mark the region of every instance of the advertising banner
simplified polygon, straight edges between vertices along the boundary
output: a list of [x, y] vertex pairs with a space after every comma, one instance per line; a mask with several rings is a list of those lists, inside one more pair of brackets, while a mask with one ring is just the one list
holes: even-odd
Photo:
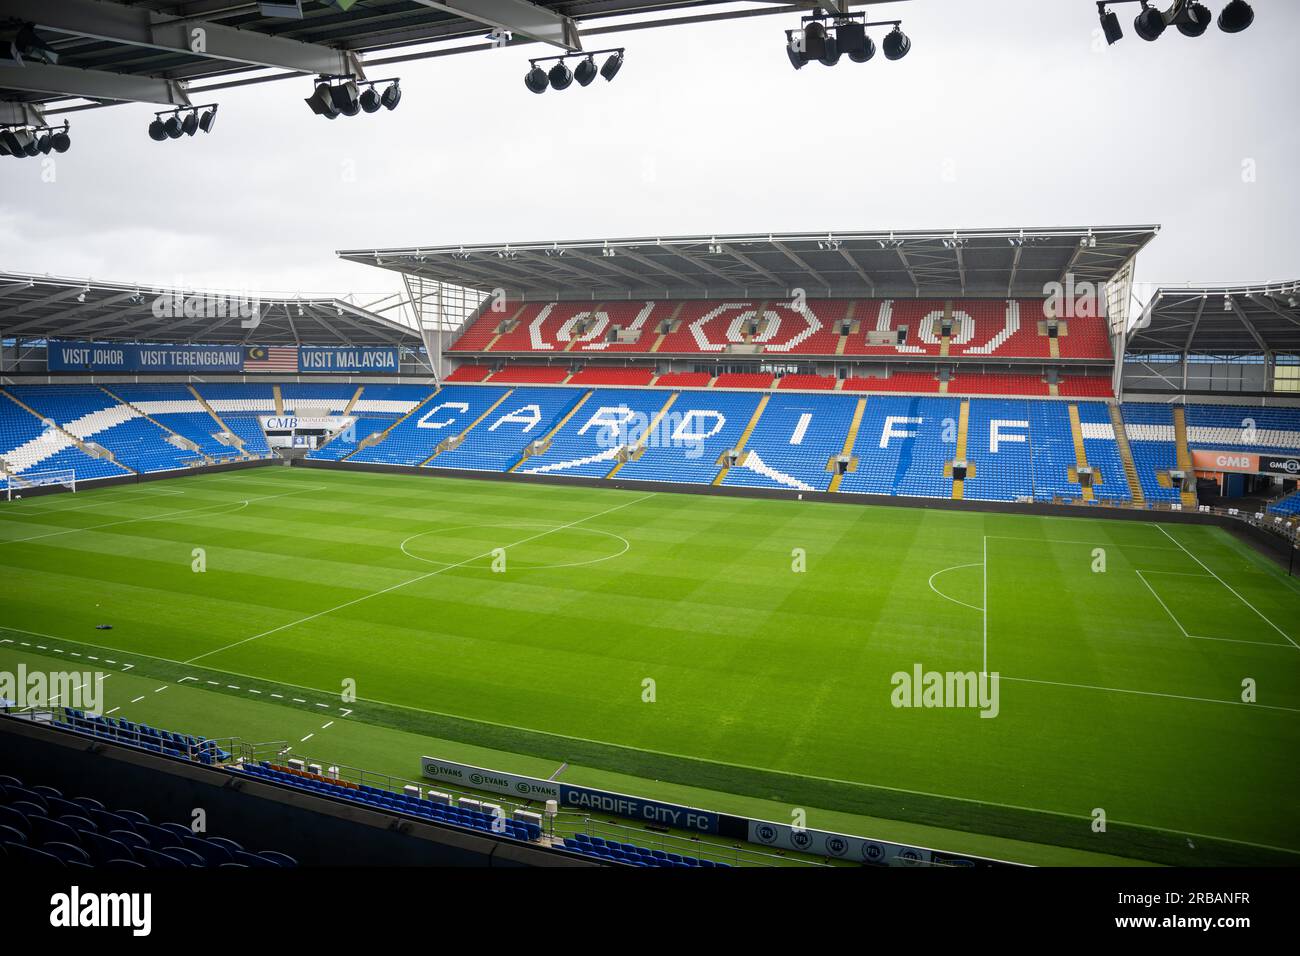
[[396, 374], [399, 370], [399, 350], [395, 347], [312, 347], [304, 346], [299, 349], [299, 369], [303, 372], [358, 373], [377, 374]]
[[[925, 865], [934, 862], [932, 851], [927, 849], [806, 828], [796, 828], [790, 825], [751, 820], [749, 824], [749, 841], [760, 845], [864, 863], [887, 865]], [[952, 866], [954, 859], [944, 861]]]
[[53, 372], [83, 371], [88, 372], [237, 372], [242, 370], [244, 358], [243, 349], [238, 346], [173, 345], [50, 340], [47, 344], [47, 370]]
[[708, 833], [718, 833], [718, 814], [707, 811], [664, 803], [656, 801], [565, 784], [560, 784], [560, 806], [583, 809], [598, 813], [608, 813], [679, 829]]
[[423, 755], [421, 759], [422, 776], [433, 780], [464, 789], [482, 790], [512, 796], [524, 800], [560, 799], [560, 784], [551, 781], [482, 768]]
[[1194, 470], [1228, 473], [1265, 474], [1296, 478], [1300, 478], [1300, 453], [1293, 455], [1275, 455], [1226, 450], [1195, 450], [1191, 452]]

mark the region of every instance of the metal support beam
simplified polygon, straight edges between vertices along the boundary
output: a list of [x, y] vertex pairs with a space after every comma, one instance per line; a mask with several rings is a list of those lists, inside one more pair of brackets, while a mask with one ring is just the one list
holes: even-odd
[[28, 21], [45, 31], [226, 61], [254, 67], [277, 68], [303, 73], [354, 74], [353, 68], [359, 61], [347, 52], [329, 47], [230, 27], [196, 18], [179, 18], [144, 8], [97, 0], [59, 0], [58, 4], [44, 0], [5, 0], [6, 14]]
[[576, 53], [582, 49], [581, 38], [576, 21], [551, 10], [523, 0], [451, 0], [447, 2], [432, 0], [414, 0], [421, 5], [450, 13], [460, 17]]
[[44, 126], [48, 125], [42, 110], [38, 104], [4, 101], [0, 101], [0, 125], [31, 126]]
[[133, 76], [109, 72], [35, 63], [25, 63], [21, 66], [0, 66], [0, 89], [10, 89], [28, 92], [80, 97], [97, 100], [149, 103], [183, 107], [191, 105], [185, 90], [179, 82], [142, 76]]

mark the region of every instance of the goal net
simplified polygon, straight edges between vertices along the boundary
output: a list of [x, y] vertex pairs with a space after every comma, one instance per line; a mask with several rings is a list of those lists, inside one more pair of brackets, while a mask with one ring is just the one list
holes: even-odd
[[62, 486], [72, 492], [76, 492], [76, 478], [74, 469], [52, 469], [26, 472], [20, 475], [0, 475], [5, 499], [11, 501], [16, 497], [21, 497], [25, 489], [56, 485]]

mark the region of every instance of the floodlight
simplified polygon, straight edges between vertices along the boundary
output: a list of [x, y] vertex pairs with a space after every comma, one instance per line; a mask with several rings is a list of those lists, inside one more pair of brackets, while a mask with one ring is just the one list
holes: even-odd
[[1166, 25], [1163, 15], [1160, 11], [1148, 6], [1147, 0], [1142, 0], [1143, 8], [1134, 21], [1135, 32], [1143, 39], [1147, 41], [1153, 41], [1159, 38], [1165, 30]]
[[1112, 45], [1122, 39], [1123, 33], [1117, 14], [1103, 7], [1099, 7], [1099, 15], [1102, 29], [1108, 45]]
[[0, 132], [0, 141], [8, 153], [14, 156], [25, 155], [27, 146], [32, 135], [27, 131], [22, 129], [6, 129]]
[[380, 109], [382, 104], [379, 92], [373, 86], [369, 86], [366, 90], [361, 93], [360, 100], [360, 105], [362, 110], [367, 113], [375, 113]]
[[196, 112], [192, 111], [186, 115], [182, 123], [182, 130], [185, 135], [194, 136], [198, 129], [198, 116]]
[[163, 123], [161, 119], [156, 117], [149, 125], [148, 132], [150, 137], [154, 140], [159, 142], [163, 141], [168, 137]]
[[608, 81], [612, 81], [619, 71], [623, 63], [624, 55], [622, 50], [615, 50], [611, 56], [607, 58], [600, 70], [601, 75]]
[[580, 62], [574, 71], [574, 77], [580, 86], [585, 87], [589, 86], [596, 78], [599, 73], [594, 61], [594, 57], [589, 56]]
[[394, 80], [384, 91], [381, 97], [382, 105], [389, 110], [394, 110], [400, 101], [401, 97], [401, 91], [398, 81]]
[[338, 115], [338, 109], [334, 106], [328, 83], [321, 83], [316, 86], [312, 95], [304, 100], [315, 114], [325, 116], [331, 119]]
[[525, 77], [525, 83], [527, 88], [531, 91], [538, 94], [544, 93], [549, 86], [549, 80], [546, 72], [541, 67], [534, 64]]
[[181, 120], [177, 114], [173, 114], [163, 124], [167, 136], [172, 139], [176, 139], [183, 135], [184, 131]]
[[51, 145], [54, 151], [58, 153], [65, 153], [70, 147], [70, 137], [66, 126], [64, 129], [56, 131], [51, 134]]
[[1231, 0], [1221, 12], [1218, 18], [1218, 24], [1221, 31], [1229, 33], [1235, 33], [1243, 31], [1252, 24], [1254, 15], [1250, 4], [1243, 0]]
[[199, 128], [206, 133], [210, 133], [215, 125], [215, 121], [217, 109], [214, 105], [212, 108], [206, 110], [201, 114], [198, 122]]
[[1183, 35], [1190, 37], [1198, 37], [1204, 34], [1213, 18], [1209, 8], [1197, 0], [1193, 0], [1184, 5], [1177, 13], [1172, 22]]
[[49, 132], [45, 132], [38, 137], [37, 142], [37, 149], [41, 154], [48, 155], [52, 147], [52, 139]]
[[549, 71], [548, 76], [551, 86], [557, 90], [563, 90], [569, 87], [573, 81], [573, 74], [562, 60], [558, 60], [555, 64]]
[[797, 70], [802, 68], [807, 62], [807, 57], [804, 51], [798, 48], [795, 43], [794, 35], [794, 31], [786, 30], [787, 41], [786, 48], [788, 56], [792, 66]]
[[910, 38], [902, 32], [899, 26], [895, 25], [893, 30], [882, 40], [882, 50], [888, 60], [898, 60], [904, 57], [910, 50]]
[[336, 110], [344, 115], [355, 116], [360, 112], [359, 91], [357, 84], [353, 80], [348, 79], [329, 88], [329, 95]]

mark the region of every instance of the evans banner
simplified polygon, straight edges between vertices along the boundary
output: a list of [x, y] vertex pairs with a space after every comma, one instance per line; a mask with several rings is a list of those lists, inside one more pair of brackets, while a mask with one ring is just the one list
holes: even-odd
[[299, 348], [299, 367], [301, 372], [326, 372], [343, 373], [396, 374], [399, 370], [399, 350], [395, 347], [310, 347], [304, 346]]
[[506, 773], [454, 762], [423, 756], [421, 760], [422, 776], [453, 785], [508, 795], [527, 800], [560, 799], [560, 785], [552, 781]]
[[47, 371], [132, 372], [239, 372], [243, 365], [243, 349], [238, 346], [166, 345], [49, 340], [47, 344]]

